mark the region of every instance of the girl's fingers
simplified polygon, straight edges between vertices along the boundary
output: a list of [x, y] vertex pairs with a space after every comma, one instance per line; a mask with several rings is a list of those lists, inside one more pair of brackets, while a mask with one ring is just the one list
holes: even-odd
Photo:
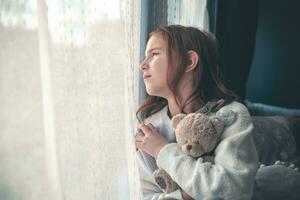
[[143, 144], [142, 143], [141, 141], [136, 141], [135, 144], [136, 148], [141, 148], [139, 147]]
[[141, 148], [142, 142], [140, 141], [135, 141], [135, 145], [136, 151]]
[[142, 130], [145, 135], [151, 134], [152, 130], [151, 128], [144, 124], [140, 124], [138, 127], [138, 129]]
[[146, 125], [153, 131], [151, 132], [156, 132], [157, 131], [155, 127], [150, 123]]
[[144, 140], [144, 136], [140, 134], [137, 134], [135, 137], [135, 141], [138, 142], [142, 142]]

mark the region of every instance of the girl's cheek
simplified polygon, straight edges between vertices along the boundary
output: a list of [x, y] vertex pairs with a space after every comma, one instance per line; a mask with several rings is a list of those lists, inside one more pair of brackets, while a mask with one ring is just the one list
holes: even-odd
[[153, 64], [157, 62], [157, 60], [158, 59], [154, 58], [151, 60], [151, 64], [152, 62]]
[[154, 65], [155, 64], [155, 60], [151, 60], [149, 63], [149, 65]]
[[157, 59], [153, 61], [153, 65], [158, 66], [162, 65], [161, 64], [160, 60]]

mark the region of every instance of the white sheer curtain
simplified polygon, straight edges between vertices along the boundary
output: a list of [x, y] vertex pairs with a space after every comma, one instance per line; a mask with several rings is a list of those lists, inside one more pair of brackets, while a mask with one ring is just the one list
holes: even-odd
[[137, 104], [137, 93], [140, 17], [140, 1], [120, 0], [84, 0], [80, 1], [64, 0], [36, 0], [20, 1], [1, 0], [0, 5], [0, 133], [0, 199], [10, 200], [19, 199], [29, 200], [110, 199], [140, 199], [140, 194], [136, 162], [132, 136], [136, 122], [134, 117]]
[[190, 1], [182, 0], [168, 0], [168, 24], [179, 24], [187, 26], [193, 26], [202, 29], [209, 31], [209, 20], [208, 13], [206, 7], [207, 0], [188, 0]]

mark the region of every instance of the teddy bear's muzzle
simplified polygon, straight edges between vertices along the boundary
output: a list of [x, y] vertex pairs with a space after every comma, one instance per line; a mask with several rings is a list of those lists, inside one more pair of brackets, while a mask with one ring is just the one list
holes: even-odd
[[196, 143], [188, 143], [182, 146], [182, 151], [186, 154], [195, 158], [202, 156], [204, 153], [204, 151], [201, 145]]

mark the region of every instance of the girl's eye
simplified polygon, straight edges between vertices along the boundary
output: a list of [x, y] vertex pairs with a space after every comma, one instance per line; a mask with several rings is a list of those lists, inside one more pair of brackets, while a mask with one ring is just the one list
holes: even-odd
[[146, 62], [151, 59], [154, 57], [152, 56], [158, 55], [160, 54], [156, 52], [152, 52], [150, 57], [145, 57], [142, 63]]

